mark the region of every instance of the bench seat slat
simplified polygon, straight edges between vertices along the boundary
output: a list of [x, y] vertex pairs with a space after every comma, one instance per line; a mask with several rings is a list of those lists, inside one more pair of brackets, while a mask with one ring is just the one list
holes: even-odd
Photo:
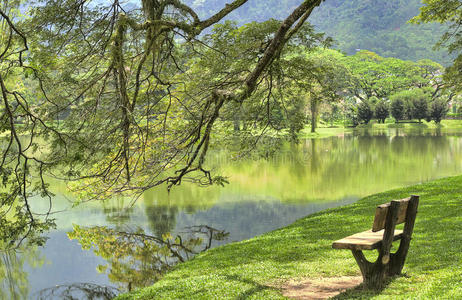
[[[335, 249], [340, 249], [363, 250], [371, 250], [379, 248], [382, 242], [383, 238], [384, 230], [373, 232], [372, 230], [368, 230], [363, 232], [357, 233], [339, 240], [335, 241], [331, 246]], [[395, 241], [402, 238], [403, 230], [395, 230], [393, 240]]]

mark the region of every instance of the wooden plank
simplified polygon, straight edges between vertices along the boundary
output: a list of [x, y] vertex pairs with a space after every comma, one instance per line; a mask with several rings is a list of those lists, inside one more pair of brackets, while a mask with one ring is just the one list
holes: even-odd
[[[376, 211], [373, 225], [372, 230], [374, 232], [381, 230], [385, 228], [386, 217], [390, 206], [392, 202], [380, 205], [376, 208]], [[411, 197], [399, 200], [392, 200], [395, 202], [399, 202], [398, 218], [396, 224], [400, 224], [405, 222], [406, 218], [406, 214], [409, 202], [411, 198], [409, 198]]]
[[393, 259], [389, 267], [388, 273], [391, 275], [397, 275], [401, 274], [409, 248], [415, 222], [419, 201], [419, 196], [413, 194], [409, 202], [406, 220], [404, 227], [403, 234], [398, 251], [393, 255]]
[[382, 263], [384, 265], [388, 264], [390, 260], [390, 252], [394, 238], [394, 233], [398, 218], [398, 215], [401, 205], [400, 201], [391, 201], [390, 205], [388, 209], [384, 232], [383, 237], [382, 245], [381, 249]]
[[[336, 241], [331, 245], [335, 249], [365, 250], [370, 250], [377, 249], [381, 244], [383, 239], [384, 229], [376, 232], [371, 231], [373, 230], [370, 230], [352, 235]], [[402, 230], [394, 230], [393, 242], [394, 241], [401, 239], [403, 232]]]

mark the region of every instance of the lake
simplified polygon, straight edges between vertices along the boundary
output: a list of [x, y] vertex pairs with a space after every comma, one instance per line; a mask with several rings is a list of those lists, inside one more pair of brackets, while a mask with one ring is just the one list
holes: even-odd
[[[90, 250], [83, 250], [78, 241], [68, 239], [67, 232], [73, 231], [73, 225], [88, 226], [106, 226], [126, 231], [137, 230], [155, 236], [184, 234], [191, 226], [203, 225], [230, 233], [225, 240], [213, 240], [211, 246], [247, 239], [292, 223], [302, 217], [332, 207], [349, 204], [369, 194], [462, 173], [462, 131], [389, 129], [385, 130], [349, 130], [343, 135], [323, 139], [303, 140], [297, 145], [283, 144], [276, 154], [267, 158], [228, 161], [225, 154], [213, 156], [210, 164], [220, 166], [219, 173], [228, 176], [230, 183], [224, 187], [217, 186], [206, 188], [185, 184], [168, 193], [164, 187], [148, 191], [133, 204], [129, 199], [112, 199], [106, 202], [89, 202], [72, 208], [73, 196], [67, 192], [64, 183], [54, 183], [55, 197], [53, 207], [56, 212], [57, 229], [49, 233], [49, 239], [45, 247], [34, 249], [23, 249], [19, 253], [0, 254], [0, 299], [37, 299], [41, 296], [47, 299], [60, 298], [66, 291], [79, 295], [84, 288], [97, 290], [112, 287], [124, 291], [133, 284], [113, 275], [107, 276], [107, 269], [98, 266], [107, 265], [107, 261]], [[47, 209], [47, 202], [40, 199], [34, 199], [34, 209], [38, 211]]]

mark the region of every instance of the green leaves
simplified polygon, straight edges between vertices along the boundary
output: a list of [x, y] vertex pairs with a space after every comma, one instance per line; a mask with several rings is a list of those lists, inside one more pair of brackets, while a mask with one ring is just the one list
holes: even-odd
[[358, 106], [358, 117], [360, 121], [364, 122], [364, 124], [368, 124], [374, 115], [373, 108], [369, 103], [369, 101], [362, 101]]
[[216, 176], [211, 180], [213, 180], [213, 184], [215, 184], [223, 187], [227, 184], [229, 184], [228, 178], [226, 177], [220, 176]]
[[449, 28], [441, 37], [436, 47], [446, 46], [449, 52], [458, 55], [455, 59], [452, 67], [448, 68], [448, 71], [445, 76], [447, 82], [450, 82], [460, 93], [462, 77], [461, 66], [462, 56], [461, 52], [462, 48], [462, 30], [461, 26], [462, 18], [462, 3], [458, 0], [422, 0], [424, 5], [420, 9], [420, 14], [412, 19], [411, 22], [419, 24], [423, 23], [436, 22], [449, 24]]
[[414, 89], [401, 91], [391, 96], [390, 98], [392, 102], [392, 114], [394, 118], [398, 121], [402, 119], [418, 119], [420, 123], [420, 121], [426, 118], [429, 112], [429, 103], [431, 98], [431, 94], [425, 93], [424, 89], [416, 88]]
[[385, 123], [386, 117], [387, 119], [390, 114], [390, 106], [388, 102], [384, 100], [380, 100], [382, 101], [378, 101], [375, 105], [375, 112], [374, 110], [375, 116], [376, 118], [383, 123]]
[[439, 124], [441, 121], [446, 115], [448, 113], [449, 109], [448, 103], [442, 99], [435, 99], [430, 105], [430, 109], [429, 116], [433, 121], [434, 119], [435, 123]]

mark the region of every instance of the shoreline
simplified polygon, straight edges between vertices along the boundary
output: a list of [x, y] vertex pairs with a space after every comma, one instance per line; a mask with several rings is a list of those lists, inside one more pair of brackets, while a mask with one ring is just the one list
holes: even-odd
[[[388, 298], [462, 298], [462, 238], [462, 176], [444, 178], [403, 188], [396, 189], [363, 198], [352, 204], [322, 211], [302, 218], [290, 225], [247, 240], [218, 247], [199, 255], [190, 261], [178, 265], [152, 286], [126, 294], [119, 295], [116, 299], [233, 299], [237, 298], [274, 299], [287, 299], [282, 294], [282, 286], [290, 281], [360, 275], [359, 269], [350, 252], [331, 249], [331, 243], [335, 240], [356, 232], [366, 230], [371, 226], [376, 205], [415, 194], [420, 195], [421, 200], [413, 237], [407, 260], [403, 271], [406, 275], [394, 279], [384, 290], [377, 293], [355, 289], [342, 294], [336, 299], [346, 299], [367, 297]], [[372, 259], [376, 252], [368, 251], [367, 257]]]

